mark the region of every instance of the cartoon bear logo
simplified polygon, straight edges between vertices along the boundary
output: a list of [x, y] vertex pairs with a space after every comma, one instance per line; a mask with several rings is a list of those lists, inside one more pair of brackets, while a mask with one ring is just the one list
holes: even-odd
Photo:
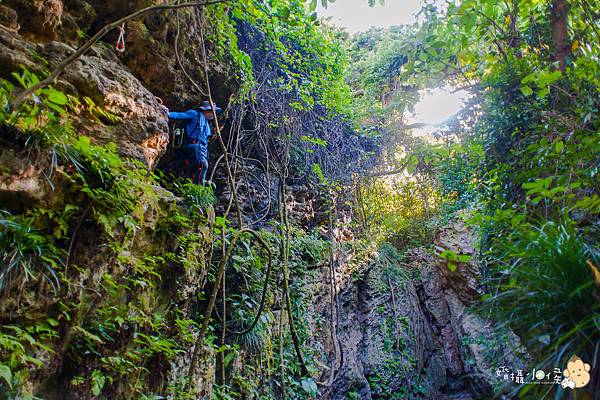
[[580, 388], [584, 387], [589, 383], [590, 379], [590, 373], [591, 367], [589, 363], [584, 363], [582, 359], [575, 355], [568, 360], [567, 367], [563, 372], [565, 378], [562, 383], [562, 387], [564, 388], [568, 387], [572, 389]]

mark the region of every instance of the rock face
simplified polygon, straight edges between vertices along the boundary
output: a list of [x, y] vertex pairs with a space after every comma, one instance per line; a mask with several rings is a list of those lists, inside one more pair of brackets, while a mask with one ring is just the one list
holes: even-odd
[[[400, 398], [445, 399], [489, 399], [495, 382], [495, 370], [498, 365], [512, 365], [523, 367], [525, 355], [517, 337], [511, 332], [501, 333], [479, 316], [467, 310], [478, 296], [478, 264], [474, 261], [460, 264], [455, 272], [450, 271], [442, 260], [425, 249], [415, 249], [408, 252], [402, 265], [393, 265], [382, 254], [365, 268], [353, 270], [351, 257], [347, 255], [340, 259], [337, 280], [337, 306], [332, 310], [328, 284], [321, 284], [315, 291], [316, 312], [328, 320], [332, 311], [335, 322], [333, 340], [330, 327], [324, 326], [317, 337], [326, 338], [317, 345], [326, 356], [320, 361], [336, 372], [323, 371], [321, 379], [331, 384], [321, 391], [323, 399], [377, 399]], [[462, 223], [456, 222], [438, 232], [435, 246], [466, 255], [473, 255], [473, 235]], [[323, 282], [329, 282], [330, 276], [323, 276]]]
[[[127, 51], [121, 55], [122, 62], [152, 91], [169, 103], [197, 101], [202, 94], [186, 76], [187, 72], [196, 82], [201, 82], [202, 78], [196, 66], [198, 50], [198, 35], [203, 23], [191, 10], [180, 10], [179, 49], [181, 65], [175, 60], [174, 47], [177, 31], [175, 12], [151, 13], [142, 18], [127, 23], [125, 41]], [[125, 2], [112, 0], [108, 1], [84, 0], [6, 0], [0, 10], [0, 23], [6, 27], [19, 32], [29, 40], [37, 42], [46, 42], [59, 39], [73, 46], [80, 43], [84, 33], [90, 36], [106, 24], [137, 10], [158, 3], [154, 1], [144, 0]], [[116, 30], [107, 34], [104, 39], [109, 43], [115, 43], [118, 34]], [[222, 81], [223, 74], [217, 80]]]
[[33, 204], [38, 204], [47, 199], [50, 191], [49, 185], [44, 176], [40, 166], [31, 164], [26, 157], [21, 154], [17, 154], [13, 149], [8, 148], [4, 149], [0, 149], [0, 165], [2, 165], [0, 172], [0, 204], [4, 204], [13, 212], [21, 212], [25, 209]]
[[[112, 141], [116, 142], [119, 152], [122, 156], [136, 158], [152, 168], [160, 156], [165, 152], [168, 141], [168, 129], [167, 122], [155, 97], [119, 61], [114, 54], [97, 45], [91, 51], [69, 66], [61, 77], [57, 86], [69, 94], [88, 98], [113, 116], [100, 115], [95, 120], [85, 116], [74, 118], [74, 125], [80, 132], [93, 138], [96, 143], [102, 144]], [[37, 74], [42, 74], [39, 57], [47, 60], [50, 68], [54, 67], [75, 50], [68, 44], [57, 42], [48, 42], [44, 44], [34, 44], [26, 40], [17, 33], [4, 28], [0, 24], [0, 61], [4, 78], [9, 78], [9, 74], [23, 67]]]
[[[0, 319], [3, 325], [30, 326], [52, 313], [60, 301], [65, 301], [64, 316], [56, 317], [57, 334], [50, 346], [31, 355], [44, 362], [23, 373], [22, 384], [25, 393], [35, 393], [45, 399], [93, 398], [89, 386], [72, 379], [79, 374], [87, 374], [102, 367], [90, 360], [82, 361], [79, 357], [87, 351], [74, 350], [91, 337], [93, 342], [118, 346], [135, 345], [138, 334], [148, 332], [144, 322], [118, 322], [103, 339], [89, 334], [97, 325], [96, 315], [106, 309], [119, 310], [127, 316], [156, 314], [168, 315], [173, 303], [183, 315], [190, 315], [198, 292], [206, 282], [207, 271], [202, 267], [209, 240], [196, 239], [190, 249], [182, 252], [181, 262], [171, 262], [145, 283], [143, 290], [123, 284], [137, 267], [145, 263], [150, 254], [160, 258], [169, 250], [178, 251], [187, 247], [162, 229], [170, 224], [169, 217], [178, 213], [177, 197], [160, 187], [147, 188], [147, 192], [135, 194], [140, 208], [135, 211], [137, 220], [142, 221], [131, 238], [124, 240], [119, 250], [109, 249], [93, 219], [94, 210], [90, 204], [79, 204], [63, 165], [56, 165], [43, 150], [37, 154], [22, 143], [10, 140], [12, 128], [2, 125], [0, 135], [0, 210], [19, 215], [25, 211], [64, 210], [72, 204], [79, 217], [68, 229], [74, 240], [60, 243], [68, 252], [60, 255], [65, 267], [63, 279], [66, 283], [52, 296], [45, 280], [34, 282], [18, 296], [0, 296]], [[115, 52], [100, 42], [64, 70], [54, 87], [89, 104], [84, 113], [71, 110], [65, 117], [78, 134], [88, 136], [93, 144], [115, 143], [120, 157], [141, 161], [151, 170], [166, 150], [169, 139], [167, 121], [155, 96]], [[25, 69], [41, 77], [71, 54], [94, 23], [102, 23], [94, 18], [105, 2], [12, 0], [0, 4], [0, 77], [18, 85], [12, 74]], [[158, 390], [163, 386], [179, 387], [185, 384], [194, 347], [193, 337], [188, 339], [171, 361], [156, 356], [145, 367], [153, 378], [144, 384], [144, 391]], [[191, 382], [201, 398], [211, 398], [216, 358], [211, 348], [206, 347]], [[134, 391], [128, 386], [131, 376], [103, 387], [108, 398], [132, 398]], [[176, 323], [171, 319], [161, 333], [170, 338], [177, 336]], [[4, 398], [5, 381], [0, 383], [0, 397]], [[106, 366], [120, 368], [117, 362], [107, 361]], [[7, 355], [5, 346], [0, 346], [3, 358]], [[106, 277], [115, 280], [106, 287]], [[192, 264], [195, 268], [182, 268], [183, 264]], [[113, 232], [119, 239], [125, 234]]]

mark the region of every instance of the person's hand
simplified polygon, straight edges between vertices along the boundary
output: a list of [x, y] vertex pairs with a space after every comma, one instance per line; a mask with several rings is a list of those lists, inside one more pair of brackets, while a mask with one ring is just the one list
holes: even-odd
[[161, 104], [160, 103], [161, 111], [162, 111], [164, 115], [168, 117], [169, 113], [169, 109], [165, 106]]

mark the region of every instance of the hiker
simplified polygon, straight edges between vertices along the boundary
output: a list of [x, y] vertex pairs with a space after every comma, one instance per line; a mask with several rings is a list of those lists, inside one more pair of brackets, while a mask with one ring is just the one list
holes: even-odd
[[[200, 106], [198, 111], [193, 109], [183, 112], [169, 112], [167, 108], [163, 106], [163, 109], [168, 116], [169, 120], [180, 121], [185, 122], [185, 131], [186, 135], [184, 153], [184, 166], [192, 168], [192, 181], [196, 182], [204, 187], [206, 175], [208, 168], [208, 138], [211, 134], [211, 130], [209, 122], [214, 120], [213, 112], [209, 101], [203, 101]], [[221, 113], [222, 109], [212, 103], [217, 114]]]

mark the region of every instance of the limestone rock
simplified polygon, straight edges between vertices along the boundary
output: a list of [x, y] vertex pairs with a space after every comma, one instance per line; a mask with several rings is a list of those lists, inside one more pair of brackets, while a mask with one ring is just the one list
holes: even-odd
[[[201, 400], [209, 400], [212, 396], [214, 379], [216, 367], [215, 362], [216, 358], [214, 348], [205, 345], [202, 349], [202, 355], [198, 367], [191, 380], [196, 394], [196, 399]], [[171, 365], [169, 381], [176, 385], [184, 387], [187, 378], [189, 373], [189, 366], [191, 362], [193, 347], [186, 352], [179, 356]], [[173, 396], [168, 398], [171, 400], [176, 397]]]
[[15, 31], [19, 31], [20, 26], [18, 22], [17, 15], [16, 11], [4, 5], [0, 5], [0, 24], [7, 28]]
[[20, 212], [31, 207], [32, 204], [39, 204], [48, 199], [49, 192], [51, 192], [49, 182], [45, 177], [40, 165], [34, 165], [25, 155], [16, 153], [13, 149], [0, 149], [0, 203], [4, 209], [7, 209], [13, 212]]
[[[94, 142], [101, 144], [116, 142], [120, 155], [134, 158], [144, 162], [150, 168], [154, 167], [159, 157], [165, 152], [168, 141], [168, 130], [167, 121], [155, 97], [119, 61], [111, 52], [98, 45], [67, 68], [61, 78], [61, 86], [76, 95], [89, 97], [99, 106], [116, 117], [115, 121], [105, 121], [93, 120], [83, 115], [73, 115], [72, 119], [77, 129], [83, 134], [90, 136]], [[0, 76], [10, 80], [10, 74], [24, 67], [40, 74], [38, 61], [32, 55], [37, 54], [47, 59], [50, 67], [54, 67], [75, 50], [63, 42], [49, 42], [43, 45], [29, 42], [15, 32], [0, 28]]]
[[307, 290], [313, 294], [314, 311], [327, 320], [334, 314], [334, 336], [328, 325], [322, 326], [313, 338], [313, 346], [322, 349], [320, 362], [335, 371], [333, 378], [327, 368], [322, 370], [321, 381], [332, 381], [332, 385], [323, 387], [320, 399], [342, 400], [354, 395], [361, 399], [376, 398], [383, 393], [400, 395], [411, 399], [452, 400], [485, 399], [490, 398], [496, 379], [493, 372], [498, 363], [523, 368], [527, 357], [516, 335], [509, 331], [500, 331], [491, 323], [468, 309], [478, 297], [478, 266], [474, 252], [474, 234], [460, 222], [453, 222], [436, 233], [436, 245], [462, 254], [474, 255], [470, 261], [453, 272], [448, 269], [444, 261], [428, 250], [414, 249], [407, 252], [404, 265], [391, 268], [375, 254], [374, 259], [357, 271], [348, 269], [352, 258], [350, 254], [338, 253], [337, 305], [332, 309], [329, 274], [325, 273], [318, 284], [312, 284]]
[[37, 38], [45, 38], [54, 39], [58, 36], [59, 30], [62, 24], [62, 20], [64, 9], [62, 0], [5, 0], [7, 6], [12, 8], [18, 13], [18, 21], [24, 32]]

